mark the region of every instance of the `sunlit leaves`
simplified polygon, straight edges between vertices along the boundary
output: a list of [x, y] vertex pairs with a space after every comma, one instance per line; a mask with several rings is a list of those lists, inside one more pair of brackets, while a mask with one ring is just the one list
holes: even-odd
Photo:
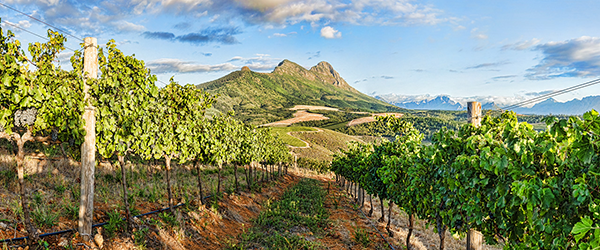
[[[505, 240], [507, 248], [526, 249], [564, 249], [573, 247], [578, 241], [580, 249], [594, 249], [599, 246], [600, 230], [595, 225], [600, 222], [600, 208], [596, 205], [600, 195], [600, 158], [600, 142], [599, 138], [600, 118], [597, 111], [590, 111], [583, 116], [583, 120], [573, 117], [561, 120], [550, 118], [546, 119], [548, 130], [539, 132], [533, 130], [531, 125], [518, 122], [515, 113], [507, 112], [496, 118], [485, 117], [480, 128], [467, 125], [455, 132], [443, 129], [433, 135], [431, 145], [420, 145], [417, 137], [411, 137], [409, 126], [387, 118], [383, 120], [402, 135], [393, 143], [383, 143], [372, 150], [364, 148], [362, 152], [347, 151], [345, 156], [338, 156], [332, 164], [332, 170], [352, 181], [357, 181], [369, 189], [378, 183], [377, 179], [357, 178], [357, 176], [367, 176], [375, 170], [383, 180], [389, 197], [404, 209], [430, 221], [438, 217], [455, 232], [466, 232], [466, 223], [484, 234], [487, 241], [492, 243], [501, 238]], [[370, 159], [385, 159], [386, 164], [383, 168], [374, 162], [361, 166], [356, 164]]]

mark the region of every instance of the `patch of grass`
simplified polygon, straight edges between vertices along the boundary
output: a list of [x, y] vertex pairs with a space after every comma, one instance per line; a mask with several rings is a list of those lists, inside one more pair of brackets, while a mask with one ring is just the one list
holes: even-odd
[[361, 245], [365, 248], [368, 246], [371, 240], [370, 241], [369, 235], [367, 231], [361, 228], [357, 228], [354, 232], [353, 236], [356, 243]]
[[54, 191], [59, 195], [61, 195], [66, 191], [67, 187], [61, 183], [54, 186]]
[[291, 146], [298, 147], [302, 147], [306, 146], [306, 143], [293, 136], [288, 135], [287, 133], [289, 132], [310, 131], [317, 131], [316, 129], [308, 127], [292, 126], [290, 127], [271, 127], [271, 133], [278, 137], [285, 143]]
[[122, 220], [120, 214], [117, 210], [113, 210], [108, 212], [108, 216], [109, 218], [108, 222], [104, 227], [106, 234], [108, 238], [111, 238], [115, 236], [116, 232], [123, 228], [125, 225], [125, 221]]
[[71, 203], [67, 201], [68, 202], [64, 205], [63, 214], [64, 216], [70, 219], [75, 220], [78, 218], [79, 210], [79, 206], [75, 206], [71, 204]]
[[326, 234], [325, 230], [331, 223], [328, 212], [324, 206], [326, 191], [322, 189], [316, 180], [310, 179], [302, 179], [297, 185], [291, 188], [284, 193], [279, 201], [267, 201], [265, 208], [253, 222], [255, 226], [247, 232], [241, 235], [238, 243], [229, 245], [231, 249], [253, 249], [257, 248], [276, 249], [319, 249], [323, 248], [318, 242], [314, 241], [317, 237], [321, 237]]
[[43, 226], [51, 227], [55, 225], [58, 221], [59, 216], [57, 213], [53, 213], [48, 207], [44, 207], [40, 205], [38, 205], [32, 212], [32, 217], [35, 223], [40, 227], [45, 227]]
[[4, 170], [0, 171], [0, 183], [3, 183], [3, 187], [4, 185], [7, 189], [8, 188], [10, 183], [16, 181], [16, 172], [12, 170], [8, 169], [9, 170]]
[[138, 249], [146, 249], [146, 234], [147, 234], [149, 229], [147, 227], [143, 227], [138, 230], [134, 230], [133, 234], [134, 242]]
[[159, 218], [161, 218], [164, 223], [171, 226], [171, 227], [176, 226], [179, 224], [175, 216], [170, 213], [165, 211], [166, 212], [163, 212], [158, 214]]

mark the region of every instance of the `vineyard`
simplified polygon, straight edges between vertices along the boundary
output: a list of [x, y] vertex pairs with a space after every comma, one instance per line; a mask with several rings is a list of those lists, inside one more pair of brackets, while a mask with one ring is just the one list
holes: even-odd
[[[72, 70], [65, 70], [55, 64], [66, 40], [60, 33], [48, 30], [48, 42], [28, 44], [27, 53], [11, 31], [0, 30], [0, 154], [14, 156], [0, 161], [0, 230], [3, 243], [22, 241], [47, 248], [39, 237], [60, 230], [78, 233], [84, 239], [92, 237], [92, 222], [103, 221], [105, 236], [128, 230], [138, 247], [157, 247], [158, 243], [147, 242], [148, 227], [140, 227], [140, 215], [157, 214], [160, 221], [150, 219], [143, 223], [176, 227], [184, 220], [205, 223], [197, 227], [207, 228], [209, 219], [183, 218], [173, 211], [181, 207], [193, 214], [196, 207], [208, 207], [216, 211], [226, 195], [246, 193], [227, 202], [243, 200], [249, 214], [257, 216], [251, 229], [235, 228], [239, 242], [224, 244], [234, 248], [315, 248], [334, 246], [302, 239], [342, 238], [333, 228], [328, 209], [337, 208], [342, 196], [314, 180], [301, 180], [287, 173], [293, 159], [286, 144], [268, 129], [254, 127], [233, 118], [233, 113], [206, 116], [206, 110], [215, 105], [218, 97], [190, 85], [180, 85], [172, 79], [163, 89], [156, 86], [157, 79], [140, 59], [122, 54], [113, 40], [97, 51], [98, 73], [93, 75], [86, 71], [87, 57], [77, 50], [71, 58]], [[372, 144], [353, 141], [347, 149], [332, 132], [302, 134], [307, 144], [319, 141], [331, 148], [343, 151], [330, 161], [312, 161], [310, 156], [297, 161], [320, 173], [335, 172], [337, 183], [358, 202], [354, 211], [362, 208], [369, 194], [370, 216], [374, 215], [374, 199], [379, 199], [380, 223], [385, 221], [387, 205], [388, 236], [394, 237], [390, 225], [394, 207], [408, 214], [406, 245], [409, 249], [417, 218], [434, 227], [439, 236], [439, 249], [444, 249], [447, 233], [470, 239], [480, 234], [486, 243], [510, 249], [600, 249], [600, 115], [592, 110], [581, 117], [545, 118], [546, 130], [536, 130], [529, 124], [518, 121], [515, 113], [505, 112], [496, 117], [485, 116], [480, 127], [436, 118], [378, 116], [378, 122], [352, 127], [335, 127], [351, 134], [378, 133], [387, 137], [396, 136], [392, 141], [378, 140]], [[364, 247], [386, 248], [385, 237], [371, 244], [368, 233], [355, 226], [354, 239]], [[90, 158], [86, 130], [93, 122], [92, 173], [83, 167]], [[258, 211], [249, 195], [266, 200], [265, 211]], [[243, 225], [246, 219], [228, 209], [225, 214]], [[198, 236], [182, 229], [177, 237]], [[277, 219], [290, 228], [272, 228]], [[289, 187], [296, 184], [285, 192], [273, 189], [274, 185]], [[355, 118], [362, 115], [348, 113], [337, 118]], [[272, 203], [270, 194], [280, 195], [282, 200]], [[180, 248], [197, 248], [196, 242]], [[292, 127], [290, 131], [313, 130]], [[87, 49], [92, 46], [84, 42], [82, 48]], [[32, 164], [44, 169], [36, 172]], [[291, 136], [286, 129], [278, 132]], [[219, 238], [211, 235], [196, 238]], [[15, 234], [7, 234], [9, 226]], [[314, 121], [305, 124], [322, 124]]]
[[[0, 80], [0, 140], [15, 156], [15, 170], [2, 171], [5, 188], [17, 191], [20, 200], [8, 200], [6, 204], [19, 204], [5, 211], [23, 219], [29, 241], [38, 242], [41, 227], [51, 228], [56, 223], [39, 221], [40, 193], [26, 185], [32, 185], [30, 173], [25, 172], [26, 159], [25, 150], [28, 145], [44, 151], [57, 151], [76, 162], [83, 161], [85, 131], [84, 111], [92, 110], [95, 114], [95, 147], [101, 163], [115, 166], [122, 172], [119, 176], [105, 174], [96, 184], [101, 197], [107, 197], [106, 192], [121, 194], [121, 211], [115, 211], [111, 218], [122, 212], [125, 216], [125, 228], [132, 229], [133, 216], [141, 211], [132, 211], [134, 198], [152, 196], [152, 200], [159, 200], [157, 190], [165, 190], [166, 204], [169, 210], [182, 201], [196, 200], [204, 204], [208, 194], [219, 196], [223, 194], [223, 171], [231, 172], [233, 179], [227, 191], [232, 192], [245, 188], [252, 190], [259, 181], [271, 180], [284, 173], [291, 160], [288, 148], [266, 129], [258, 129], [235, 120], [229, 113], [205, 118], [205, 112], [217, 98], [190, 85], [181, 86], [172, 80], [166, 87], [158, 88], [155, 84], [156, 78], [140, 59], [122, 54], [112, 40], [106, 44], [106, 50], [101, 48], [97, 51], [99, 78], [84, 73], [84, 56], [77, 50], [71, 58], [72, 70], [68, 71], [54, 65], [59, 53], [64, 50], [65, 37], [55, 31], [48, 30], [48, 42], [29, 44], [29, 58], [11, 31], [1, 30], [0, 35]], [[81, 204], [93, 202], [94, 178], [98, 179], [98, 174], [87, 175], [81, 170], [81, 190], [57, 178], [50, 184], [60, 196], [68, 190], [72, 200], [81, 198]], [[69, 200], [64, 205], [72, 216], [79, 214], [81, 228], [83, 214], [93, 214]], [[164, 162], [162, 169], [132, 169], [130, 161], [148, 163]], [[164, 179], [164, 187], [140, 187], [139, 179]], [[91, 176], [91, 198], [84, 195], [84, 180]], [[214, 190], [207, 190], [208, 182], [216, 182]], [[120, 183], [120, 187], [113, 186], [107, 191], [108, 183]], [[194, 178], [196, 193], [188, 186]], [[206, 170], [216, 175], [207, 181]], [[18, 178], [18, 188], [9, 180]], [[55, 168], [63, 172], [73, 172], [67, 168]], [[132, 189], [130, 182], [139, 185]], [[82, 43], [84, 49], [91, 45]]]
[[338, 183], [364, 200], [364, 192], [398, 206], [410, 216], [406, 241], [408, 247], [415, 218], [425, 220], [435, 227], [440, 236], [439, 249], [444, 249], [445, 232], [462, 235], [481, 233], [488, 244], [500, 244], [509, 249], [598, 249], [600, 245], [599, 181], [600, 169], [600, 115], [593, 110], [583, 115], [583, 120], [576, 117], [566, 119], [546, 118], [547, 130], [538, 132], [526, 123], [519, 123], [514, 112], [506, 112], [495, 118], [485, 116], [480, 128], [470, 124], [461, 127], [458, 131], [443, 129], [433, 135], [431, 144], [422, 144], [423, 136], [408, 121], [391, 117], [382, 119], [397, 135], [395, 140], [377, 145], [356, 144], [333, 160], [331, 170], [336, 173]]

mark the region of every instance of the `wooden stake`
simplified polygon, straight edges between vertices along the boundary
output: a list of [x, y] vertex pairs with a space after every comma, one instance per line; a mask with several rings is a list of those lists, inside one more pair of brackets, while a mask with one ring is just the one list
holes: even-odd
[[[481, 121], [482, 117], [481, 112], [481, 103], [477, 102], [468, 102], [468, 119], [471, 124], [476, 127], [481, 126]], [[483, 245], [483, 237], [481, 233], [470, 228], [467, 234], [467, 250], [481, 250]]]
[[482, 108], [481, 107], [481, 103], [477, 102], [468, 102], [468, 122], [477, 127], [481, 125], [482, 116], [481, 115]]
[[[84, 85], [85, 101], [87, 102], [83, 117], [85, 123], [84, 127], [86, 134], [84, 138], [84, 142], [81, 147], [81, 188], [79, 214], [79, 220], [78, 222], [79, 232], [85, 241], [89, 241], [93, 238], [91, 237], [93, 220], [94, 175], [95, 165], [95, 108], [89, 102], [89, 95], [88, 91], [90, 87], [87, 81]], [[88, 37], [84, 39], [85, 48], [84, 53], [84, 69], [87, 79], [96, 79], [98, 74], [97, 38]]]

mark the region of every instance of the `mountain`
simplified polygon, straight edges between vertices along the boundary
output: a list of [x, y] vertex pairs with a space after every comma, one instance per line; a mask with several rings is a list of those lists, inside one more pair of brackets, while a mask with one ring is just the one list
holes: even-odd
[[[466, 110], [466, 103], [469, 101], [475, 101], [482, 102], [482, 109], [495, 109], [507, 106], [526, 100], [532, 97], [518, 96], [513, 97], [491, 96], [453, 97], [445, 95], [436, 96], [424, 95], [409, 95], [388, 94], [375, 96], [376, 98], [382, 100], [399, 107], [410, 109], [439, 110]], [[580, 115], [592, 109], [600, 110], [600, 96], [589, 96], [582, 99], [576, 99], [565, 102], [560, 102], [552, 98], [549, 98], [530, 107], [525, 107], [514, 109], [514, 111], [520, 114], [531, 114], [546, 115], [551, 114], [576, 115]]]
[[422, 98], [416, 98], [413, 100], [408, 101], [407, 99], [397, 99], [387, 98], [383, 96], [378, 96], [375, 98], [382, 100], [399, 107], [409, 109], [416, 109], [439, 110], [462, 110], [466, 108], [461, 104], [453, 100], [448, 96], [442, 96], [444, 95], [432, 98], [428, 98], [431, 96], [425, 96]]
[[251, 71], [248, 67], [243, 67], [241, 71], [236, 71], [216, 80], [198, 85], [198, 88], [219, 96], [212, 112], [222, 112], [235, 111], [236, 118], [254, 124], [263, 124], [292, 117], [293, 111], [287, 110], [297, 105], [313, 105], [333, 107], [345, 110], [376, 112], [399, 111], [399, 108], [364, 94], [351, 87], [329, 63], [321, 62], [309, 69], [309, 70], [289, 60], [284, 60], [270, 73], [260, 73]]
[[600, 110], [600, 96], [590, 96], [580, 99], [582, 100], [576, 99], [565, 102], [559, 102], [552, 98], [547, 99], [534, 105], [533, 107], [529, 108], [520, 108], [514, 110], [518, 113], [529, 114], [556, 114], [577, 115], [581, 115], [586, 112], [592, 110], [590, 109]]

